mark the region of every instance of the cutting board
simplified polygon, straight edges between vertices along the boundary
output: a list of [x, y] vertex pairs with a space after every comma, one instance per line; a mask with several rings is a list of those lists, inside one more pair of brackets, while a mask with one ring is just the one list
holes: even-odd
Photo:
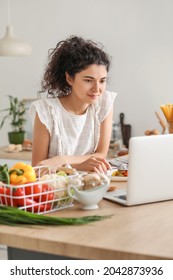
[[131, 126], [130, 124], [126, 124], [124, 123], [125, 115], [124, 113], [120, 113], [119, 118], [120, 116], [120, 122], [122, 133], [123, 143], [127, 149], [129, 146], [129, 140], [131, 136]]

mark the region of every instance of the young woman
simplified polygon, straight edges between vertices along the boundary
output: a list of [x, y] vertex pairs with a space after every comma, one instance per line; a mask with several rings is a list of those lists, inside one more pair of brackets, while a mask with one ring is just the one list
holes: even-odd
[[34, 125], [33, 140], [32, 165], [48, 165], [57, 167], [69, 164], [78, 170], [92, 171], [104, 173], [111, 167], [106, 159], [110, 141], [112, 126], [113, 102], [116, 96], [116, 93], [106, 91], [106, 85], [110, 63], [108, 55], [95, 43], [90, 40], [84, 40], [82, 37], [72, 36], [58, 43], [56, 47], [49, 55], [49, 61], [42, 82], [42, 92], [47, 92], [47, 97], [39, 99], [31, 104], [29, 112]]

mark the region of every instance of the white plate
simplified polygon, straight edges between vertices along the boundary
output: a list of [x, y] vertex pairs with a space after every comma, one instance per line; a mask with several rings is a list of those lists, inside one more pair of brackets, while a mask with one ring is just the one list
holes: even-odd
[[111, 176], [111, 173], [112, 175], [114, 171], [117, 171], [117, 168], [113, 168], [113, 169], [107, 171], [107, 175], [110, 179], [112, 181], [127, 181], [128, 177], [124, 176]]

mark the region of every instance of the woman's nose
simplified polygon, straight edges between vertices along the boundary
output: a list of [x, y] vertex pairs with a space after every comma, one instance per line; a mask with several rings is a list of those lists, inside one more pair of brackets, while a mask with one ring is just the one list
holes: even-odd
[[92, 91], [96, 93], [99, 92], [99, 83], [96, 82], [93, 84]]

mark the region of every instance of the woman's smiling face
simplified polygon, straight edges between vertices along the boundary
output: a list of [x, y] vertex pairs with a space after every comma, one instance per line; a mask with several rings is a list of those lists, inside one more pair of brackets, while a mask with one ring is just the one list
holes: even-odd
[[71, 95], [75, 96], [81, 102], [88, 104], [90, 104], [96, 102], [99, 96], [105, 91], [107, 78], [107, 70], [105, 65], [99, 65], [94, 64], [90, 65], [84, 70], [76, 74], [74, 78], [71, 78], [67, 73], [66, 75], [67, 81], [71, 86], [72, 92], [71, 90]]

